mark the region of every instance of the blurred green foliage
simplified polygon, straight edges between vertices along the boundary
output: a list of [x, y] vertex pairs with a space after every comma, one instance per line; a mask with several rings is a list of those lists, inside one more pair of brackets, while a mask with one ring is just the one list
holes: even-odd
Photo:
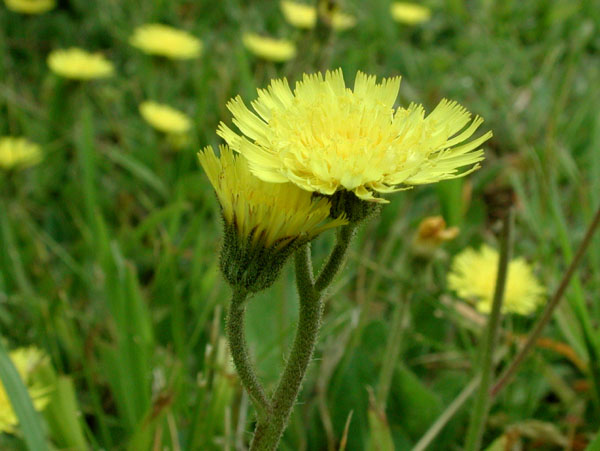
[[[0, 135], [24, 135], [44, 146], [44, 162], [26, 171], [0, 173], [0, 332], [9, 348], [34, 344], [47, 351], [57, 372], [66, 423], [75, 421], [78, 403], [87, 445], [96, 449], [242, 449], [253, 428], [253, 412], [230, 367], [223, 340], [223, 314], [230, 292], [218, 274], [219, 207], [194, 155], [201, 146], [219, 143], [215, 130], [219, 120], [230, 121], [225, 103], [237, 93], [249, 99], [273, 77], [299, 78], [302, 70], [315, 70], [307, 53], [284, 65], [258, 61], [241, 47], [240, 31], [255, 31], [295, 39], [299, 44], [313, 42], [311, 33], [294, 30], [284, 22], [277, 2], [109, 1], [60, 0], [57, 9], [40, 16], [21, 16], [0, 7]], [[318, 350], [280, 449], [336, 450], [351, 411], [346, 450], [387, 449], [391, 436], [397, 449], [410, 449], [471, 379], [481, 325], [476, 314], [464, 314], [444, 285], [450, 256], [465, 246], [494, 240], [494, 193], [509, 186], [517, 195], [516, 255], [527, 257], [551, 292], [556, 285], [598, 204], [600, 188], [600, 10], [597, 1], [558, 0], [554, 2], [431, 0], [432, 20], [416, 28], [394, 23], [389, 16], [389, 0], [347, 1], [342, 7], [359, 19], [355, 28], [333, 36], [329, 68], [341, 67], [350, 79], [357, 69], [380, 76], [402, 75], [401, 103], [423, 102], [429, 110], [444, 96], [456, 100], [486, 120], [484, 127], [494, 130], [482, 169], [460, 182], [421, 187], [395, 194], [380, 216], [361, 229], [345, 271], [331, 290]], [[485, 444], [510, 433], [528, 447], [560, 450], [564, 440], [581, 450], [599, 428], [598, 373], [593, 370], [599, 348], [600, 240], [596, 238], [547, 335], [551, 345], [540, 348], [493, 406]], [[285, 360], [298, 312], [290, 268], [273, 288], [252, 298], [248, 310], [248, 339], [261, 376], [271, 389]], [[204, 54], [198, 60], [175, 62], [148, 57], [126, 43], [135, 25], [157, 21], [186, 29], [204, 41]], [[115, 78], [82, 84], [65, 81], [50, 73], [44, 60], [51, 49], [74, 46], [105, 53], [117, 66]], [[168, 103], [192, 116], [195, 125], [188, 144], [178, 151], [141, 119], [137, 105], [147, 99]], [[369, 403], [369, 388], [376, 388], [394, 307], [403, 298], [410, 302], [386, 411], [380, 412]], [[460, 236], [432, 261], [416, 262], [411, 255], [411, 239], [421, 218], [442, 213], [461, 228]], [[451, 421], [428, 449], [460, 449], [466, 428], [468, 404]], [[503, 321], [502, 366], [515, 353], [515, 337], [526, 333], [535, 318], [508, 317]], [[81, 447], [82, 436], [53, 419], [46, 420], [49, 440], [58, 448]], [[321, 262], [333, 242], [330, 233], [313, 243], [314, 256]], [[23, 449], [22, 436], [1, 435], [1, 449]], [[518, 426], [534, 419], [553, 427], [551, 435], [542, 427]]]

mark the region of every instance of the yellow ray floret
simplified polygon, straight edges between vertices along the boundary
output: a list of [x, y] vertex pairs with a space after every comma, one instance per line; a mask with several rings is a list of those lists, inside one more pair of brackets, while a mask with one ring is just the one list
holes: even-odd
[[10, 10], [20, 13], [25, 14], [41, 14], [46, 12], [54, 8], [56, 4], [55, 0], [5, 0], [6, 7]]
[[139, 107], [140, 114], [151, 126], [164, 133], [177, 134], [182, 134], [187, 132], [191, 127], [191, 121], [189, 117], [182, 112], [167, 105], [145, 100]]
[[390, 7], [390, 12], [393, 19], [398, 22], [410, 25], [417, 25], [428, 21], [431, 17], [431, 10], [427, 7], [418, 4], [406, 2], [393, 2]]
[[184, 31], [162, 24], [145, 24], [135, 29], [129, 41], [131, 45], [148, 54], [162, 56], [173, 59], [190, 59], [198, 57], [202, 51], [202, 42], [192, 35]]
[[[477, 251], [471, 248], [466, 249], [454, 258], [450, 272], [447, 278], [449, 287], [457, 293], [459, 297], [474, 302], [477, 309], [484, 313], [490, 313], [492, 304], [499, 261], [499, 255], [497, 251], [489, 246], [484, 245]], [[545, 299], [545, 289], [537, 280], [530, 265], [522, 258], [517, 258], [509, 261], [502, 312], [526, 315], [534, 312]]]
[[[264, 181], [275, 183], [291, 182], [306, 190], [329, 195], [341, 189], [354, 192], [360, 199], [377, 202], [388, 202], [382, 198], [374, 197], [373, 192], [385, 193], [396, 191], [411, 185], [430, 183], [462, 176], [480, 166], [476, 164], [484, 158], [480, 145], [492, 136], [491, 131], [466, 143], [483, 121], [479, 116], [473, 119], [467, 110], [455, 102], [444, 100], [427, 116], [422, 105], [411, 104], [408, 108], [393, 109], [400, 85], [400, 77], [385, 79], [379, 84], [374, 77], [358, 71], [353, 90], [346, 87], [341, 69], [325, 74], [304, 75], [292, 92], [286, 79], [273, 80], [267, 90], [258, 90], [258, 98], [252, 103], [253, 113], [238, 95], [227, 104], [240, 135], [221, 122], [218, 132], [232, 148], [247, 158], [252, 172]], [[461, 173], [459, 168], [469, 168]]]
[[242, 41], [245, 47], [252, 53], [259, 57], [270, 61], [283, 62], [294, 58], [296, 54], [296, 48], [293, 42], [283, 39], [276, 39], [269, 37], [263, 36], [253, 33], [245, 33], [242, 37]]
[[330, 205], [326, 198], [314, 199], [311, 194], [289, 183], [273, 185], [262, 181], [251, 174], [246, 159], [241, 156], [235, 156], [231, 149], [226, 146], [220, 146], [221, 155], [219, 159], [210, 146], [199, 153], [200, 162], [215, 190], [222, 208], [223, 217], [228, 224], [234, 224], [240, 236], [245, 239], [249, 237], [254, 245], [261, 245], [267, 248], [274, 246], [279, 248], [298, 238], [309, 240], [323, 231], [347, 223], [344, 218], [328, 221]]
[[[283, 0], [280, 4], [283, 15], [288, 23], [295, 27], [305, 29], [311, 29], [315, 27], [317, 20], [317, 11], [314, 6], [298, 2]], [[331, 27], [337, 30], [344, 30], [353, 27], [356, 23], [356, 19], [352, 16], [339, 11], [334, 11], [331, 15]]]
[[106, 59], [103, 55], [96, 53], [90, 53], [78, 48], [68, 48], [70, 49], [55, 50], [49, 54], [47, 62], [51, 70], [62, 77], [79, 80], [88, 80], [112, 76], [114, 72], [114, 68], [111, 62]]
[[[49, 364], [48, 357], [39, 350], [35, 348], [21, 348], [14, 351], [10, 352], [10, 357], [15, 367], [28, 391], [34, 406], [37, 411], [43, 410], [49, 401], [51, 391], [51, 387], [44, 386], [37, 382], [32, 378], [32, 374], [42, 365]], [[9, 397], [0, 381], [0, 433], [4, 432], [13, 433], [18, 423], [18, 419], [14, 411]]]
[[22, 137], [15, 137], [7, 136], [5, 137], [0, 137], [0, 167], [5, 169], [22, 168], [28, 167], [36, 164], [41, 160], [42, 156], [40, 146]]

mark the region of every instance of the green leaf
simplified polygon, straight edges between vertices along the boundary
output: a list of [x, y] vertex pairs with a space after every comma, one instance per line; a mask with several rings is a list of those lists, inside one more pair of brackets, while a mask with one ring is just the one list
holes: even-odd
[[9, 398], [13, 408], [19, 421], [20, 428], [23, 433], [26, 444], [29, 450], [34, 451], [43, 451], [48, 449], [45, 439], [45, 436], [40, 418], [33, 405], [28, 392], [20, 377], [1, 340], [0, 341], [0, 379]]

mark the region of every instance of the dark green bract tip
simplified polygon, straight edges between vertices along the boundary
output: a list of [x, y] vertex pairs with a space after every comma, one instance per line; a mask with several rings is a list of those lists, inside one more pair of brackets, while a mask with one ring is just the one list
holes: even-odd
[[344, 190], [340, 190], [329, 197], [331, 203], [330, 216], [333, 218], [337, 218], [343, 214], [345, 214], [350, 223], [357, 224], [378, 214], [381, 208], [379, 203], [365, 201], [359, 198], [352, 192]]

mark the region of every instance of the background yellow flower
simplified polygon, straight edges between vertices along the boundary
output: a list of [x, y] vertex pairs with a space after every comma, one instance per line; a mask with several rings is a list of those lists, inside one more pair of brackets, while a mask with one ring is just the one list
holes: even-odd
[[[33, 380], [32, 375], [39, 367], [48, 361], [48, 357], [38, 349], [31, 347], [29, 348], [20, 348], [15, 350], [10, 353], [10, 357], [26, 387], [32, 400], [35, 409], [39, 411], [44, 409], [50, 400], [51, 387], [43, 386]], [[12, 406], [9, 397], [0, 381], [0, 433], [5, 432], [13, 432], [18, 424], [18, 420]]]
[[7, 8], [15, 12], [26, 14], [41, 14], [46, 12], [54, 8], [56, 4], [55, 0], [4, 0]]
[[390, 7], [391, 16], [395, 21], [410, 25], [417, 25], [428, 21], [431, 17], [431, 11], [428, 7], [413, 3], [405, 2], [394, 2]]
[[136, 28], [129, 41], [131, 45], [148, 54], [162, 56], [173, 59], [190, 59], [198, 57], [202, 51], [202, 43], [199, 39], [184, 31], [162, 24], [147, 24]]
[[[485, 244], [477, 251], [469, 247], [454, 257], [450, 273], [447, 278], [449, 287], [457, 293], [459, 297], [474, 303], [477, 309], [484, 313], [489, 313], [491, 309], [495, 287], [499, 258], [498, 251]], [[517, 258], [510, 261], [508, 267], [508, 272], [502, 309], [503, 312], [526, 315], [535, 311], [545, 301], [545, 289], [536, 278], [530, 265], [522, 258]]]
[[41, 160], [42, 156], [40, 146], [22, 137], [0, 137], [0, 167], [5, 169], [22, 168], [28, 167], [36, 164]]
[[66, 78], [80, 80], [89, 80], [109, 77], [114, 74], [114, 65], [101, 54], [97, 53], [90, 53], [82, 49], [73, 47], [73, 48], [57, 50], [50, 53], [47, 62], [51, 70], [57, 74]]
[[[317, 20], [317, 9], [312, 5], [285, 0], [280, 2], [282, 12], [287, 22], [296, 28], [310, 29], [315, 27]], [[343, 30], [353, 27], [356, 23], [356, 19], [352, 16], [339, 11], [334, 11], [331, 17], [331, 25], [334, 29]]]
[[[272, 81], [268, 89], [258, 90], [258, 99], [251, 103], [257, 114], [250, 111], [239, 96], [229, 102], [228, 107], [233, 116], [233, 122], [243, 134], [239, 135], [221, 122], [218, 132], [233, 149], [243, 154], [249, 161], [253, 173], [264, 181], [279, 183], [291, 181], [303, 189], [330, 195], [341, 189], [354, 192], [360, 199], [377, 202], [388, 202], [374, 196], [374, 192], [387, 193], [402, 189], [407, 185], [430, 183], [461, 176], [478, 167], [476, 163], [483, 159], [483, 151], [477, 148], [491, 136], [491, 131], [465, 144], [484, 120], [478, 117], [472, 120], [470, 112], [455, 102], [443, 99], [427, 117], [422, 105], [411, 104], [408, 108], [393, 109], [400, 85], [400, 77], [385, 79], [378, 84], [375, 77], [357, 73], [353, 91], [346, 87], [341, 69], [332, 72], [304, 75], [292, 92], [286, 79]], [[466, 172], [459, 173], [459, 168], [470, 167]]]
[[277, 39], [253, 33], [245, 33], [242, 37], [243, 44], [250, 52], [259, 57], [268, 60], [278, 62], [283, 62], [292, 59], [296, 54], [296, 49], [295, 44], [291, 41], [283, 39]]
[[188, 131], [191, 127], [191, 119], [182, 112], [169, 106], [169, 105], [157, 103], [152, 101], [146, 101], [139, 105], [140, 114], [151, 126], [163, 132], [171, 134], [182, 134]]

